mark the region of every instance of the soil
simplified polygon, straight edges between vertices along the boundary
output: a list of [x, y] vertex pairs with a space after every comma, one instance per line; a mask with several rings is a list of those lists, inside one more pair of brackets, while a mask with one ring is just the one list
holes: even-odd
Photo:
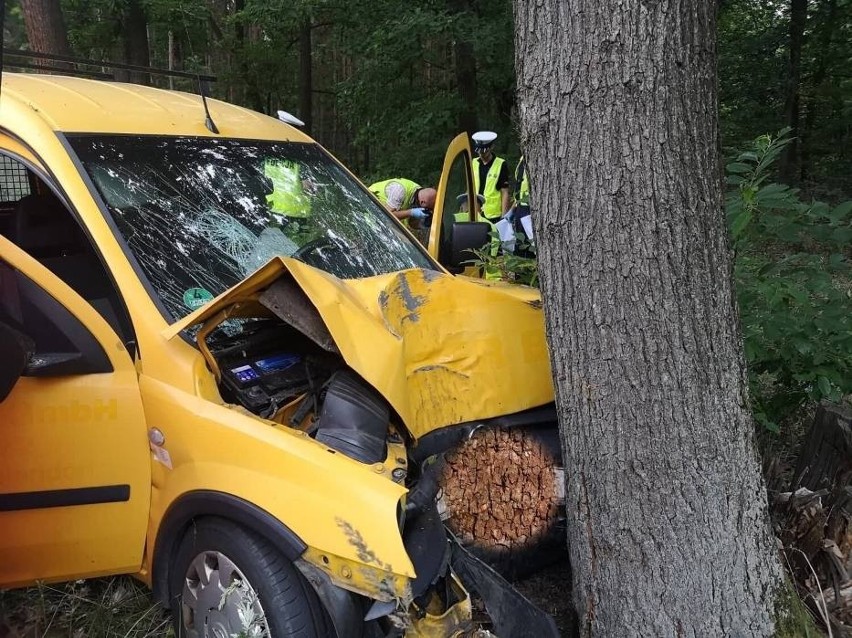
[[529, 578], [513, 582], [514, 586], [529, 600], [540, 608], [553, 616], [561, 636], [568, 638], [573, 635], [571, 630], [573, 610], [570, 586], [570, 572], [567, 560], [562, 560], [546, 567]]

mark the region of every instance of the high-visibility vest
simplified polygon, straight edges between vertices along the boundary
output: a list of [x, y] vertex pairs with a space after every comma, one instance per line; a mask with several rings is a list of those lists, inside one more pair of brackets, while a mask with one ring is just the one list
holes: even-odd
[[515, 176], [516, 188], [515, 199], [517, 203], [523, 206], [529, 206], [529, 184], [528, 173], [524, 156], [522, 156], [516, 168]]
[[268, 160], [264, 165], [264, 175], [272, 181], [272, 192], [266, 196], [266, 202], [273, 212], [285, 215], [289, 217], [307, 217], [310, 212], [310, 199], [304, 191], [300, 175], [299, 164], [291, 160]]
[[404, 189], [405, 195], [403, 202], [399, 210], [405, 210], [413, 207], [416, 192], [421, 188], [416, 182], [403, 178], [394, 178], [375, 183], [369, 186], [369, 190], [374, 194], [385, 207], [389, 206], [385, 188], [392, 182], [396, 182], [402, 185]]
[[[501, 193], [497, 186], [497, 181], [499, 177], [504, 160], [498, 157], [494, 157], [487, 173], [484, 188], [481, 192], [484, 196], [487, 199], [481, 208], [481, 215], [490, 218], [499, 218], [503, 215]], [[479, 167], [480, 165], [480, 158], [474, 158], [472, 164], [473, 175], [476, 193], [480, 193]]]

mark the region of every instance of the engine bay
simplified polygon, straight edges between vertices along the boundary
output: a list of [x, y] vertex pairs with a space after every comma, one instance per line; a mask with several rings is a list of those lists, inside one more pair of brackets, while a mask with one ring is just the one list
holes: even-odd
[[262, 418], [272, 418], [282, 407], [307, 394], [315, 394], [343, 364], [338, 357], [325, 352], [293, 329], [274, 320], [256, 320], [242, 323], [240, 331], [230, 336], [226, 330], [217, 331], [215, 338], [208, 339], [208, 346], [220, 370], [219, 390], [226, 401], [239, 404]]
[[276, 319], [251, 319], [247, 320], [230, 320], [216, 329], [205, 341], [205, 349], [214, 360], [219, 373], [219, 391], [226, 402], [237, 404], [260, 417], [304, 431], [329, 447], [363, 463], [380, 463], [386, 458], [391, 412], [387, 402], [372, 387], [346, 366], [339, 355], [327, 351], [292, 327]]

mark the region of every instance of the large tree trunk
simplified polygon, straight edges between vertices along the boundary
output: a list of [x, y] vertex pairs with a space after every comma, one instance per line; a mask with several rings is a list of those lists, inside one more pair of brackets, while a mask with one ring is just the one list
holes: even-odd
[[799, 142], [797, 138], [799, 134], [801, 58], [805, 27], [807, 18], [807, 0], [790, 0], [789, 49], [789, 57], [785, 103], [785, 121], [794, 137], [791, 143], [785, 148], [781, 158], [780, 169], [782, 180], [787, 183], [795, 183], [799, 181]]
[[700, 0], [663, 0], [628, 3], [617, 0], [539, 1], [514, 3], [521, 133], [529, 167], [541, 279], [564, 455], [569, 552], [572, 566], [574, 600], [582, 636], [772, 636], [774, 607], [784, 581], [769, 526], [766, 492], [756, 457], [726, 234], [718, 143], [715, 32], [717, 3]]
[[36, 52], [70, 56], [71, 52], [60, 5], [57, 0], [21, 0], [25, 25], [29, 44], [32, 50]]

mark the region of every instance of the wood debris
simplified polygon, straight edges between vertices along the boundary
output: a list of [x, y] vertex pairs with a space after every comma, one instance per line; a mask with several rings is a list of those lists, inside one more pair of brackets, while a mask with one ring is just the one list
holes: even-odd
[[852, 636], [852, 481], [852, 452], [850, 430], [852, 415], [849, 410], [836, 406], [820, 406], [800, 459], [795, 490], [778, 494], [773, 503], [777, 532], [800, 593], [818, 617], [831, 626], [835, 635]]

